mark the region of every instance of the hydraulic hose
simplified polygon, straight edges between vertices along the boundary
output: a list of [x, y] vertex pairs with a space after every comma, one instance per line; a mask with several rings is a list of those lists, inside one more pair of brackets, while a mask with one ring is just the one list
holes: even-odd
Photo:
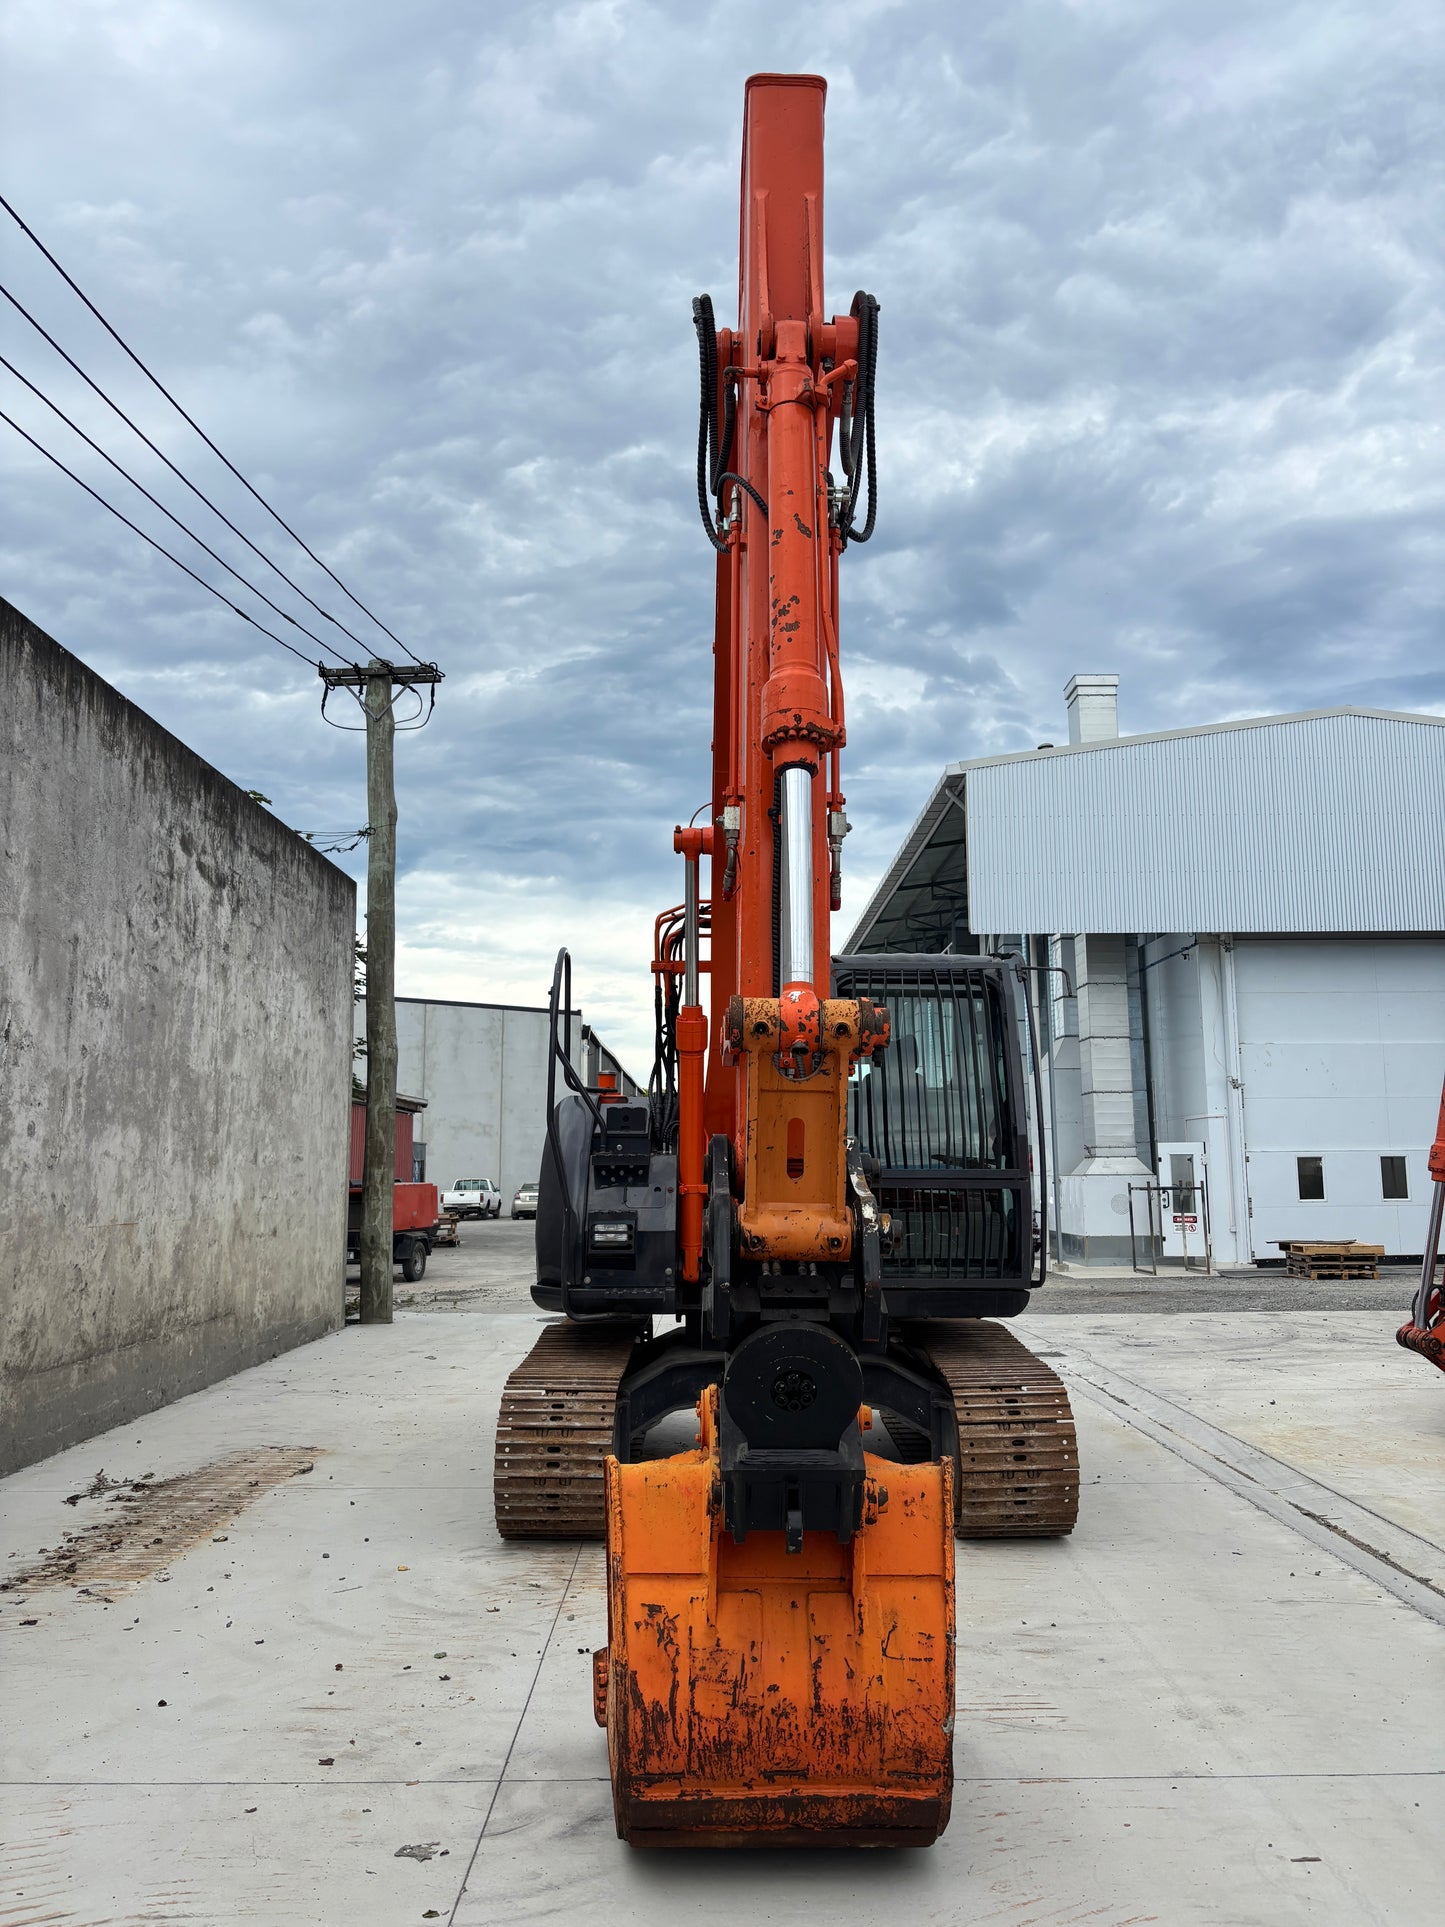
[[[700, 400], [696, 476], [699, 515], [711, 545], [721, 553], [729, 547], [722, 514], [722, 493], [730, 484], [745, 493], [766, 516], [768, 504], [756, 488], [730, 467], [735, 431], [737, 402], [734, 382], [725, 380], [719, 420], [717, 331], [711, 297], [705, 294], [693, 299], [692, 310], [699, 351]], [[840, 458], [850, 490], [840, 524], [844, 543], [869, 541], [876, 523], [876, 459], [875, 394], [879, 303], [862, 289], [855, 294], [850, 312], [858, 324], [857, 376], [846, 386], [839, 437]], [[855, 519], [865, 479], [867, 488], [867, 512], [861, 527]]]
[[699, 348], [700, 394], [699, 433], [697, 455], [697, 497], [700, 516], [711, 543], [718, 552], [725, 552], [728, 546], [726, 538], [719, 535], [711, 508], [712, 478], [720, 466], [720, 437], [717, 406], [717, 344], [715, 318], [710, 296], [705, 294], [694, 299], [692, 305], [693, 321]]
[[[705, 294], [692, 300], [693, 320], [699, 347], [700, 403], [697, 461], [697, 497], [701, 521], [714, 548], [725, 553], [729, 544], [722, 527], [721, 498], [723, 489], [731, 483], [745, 492], [766, 515], [766, 501], [751, 484], [729, 468], [734, 439], [737, 406], [736, 389], [732, 381], [725, 382], [721, 423], [718, 412], [718, 354], [716, 325], [711, 297]], [[716, 518], [712, 503], [718, 504]]]
[[716, 491], [720, 499], [723, 486], [730, 484], [735, 485], [747, 494], [762, 512], [765, 516], [767, 512], [767, 502], [757, 489], [743, 477], [727, 469], [718, 476]]
[[[841, 523], [844, 547], [850, 541], [864, 543], [873, 535], [876, 519], [876, 474], [875, 395], [879, 304], [874, 296], [861, 290], [855, 294], [850, 312], [858, 323], [858, 375], [848, 386], [840, 425], [839, 452], [850, 493]], [[864, 476], [867, 482], [867, 515], [861, 529], [855, 519]]]

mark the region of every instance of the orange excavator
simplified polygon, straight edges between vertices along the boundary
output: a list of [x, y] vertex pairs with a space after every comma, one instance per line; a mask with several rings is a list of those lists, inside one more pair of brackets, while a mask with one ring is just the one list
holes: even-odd
[[1068, 1399], [1057, 1377], [995, 1320], [1020, 1312], [1045, 1276], [1045, 1184], [1034, 1188], [1021, 1025], [1032, 1025], [1022, 960], [1006, 957], [831, 954], [847, 822], [839, 772], [845, 729], [838, 618], [840, 559], [875, 530], [877, 301], [860, 291], [845, 315], [824, 306], [822, 78], [761, 74], [745, 86], [738, 326], [719, 329], [708, 297], [693, 304], [701, 362], [698, 507], [717, 562], [711, 798], [705, 825], [674, 830], [683, 900], [658, 918], [653, 963], [657, 1056], [646, 1101], [584, 1083], [573, 1063], [571, 960], [558, 956], [533, 1298], [556, 1318], [508, 1381], [499, 1411], [494, 1490], [498, 1529], [507, 1539], [606, 1537], [608, 1641], [594, 1656], [594, 1712], [606, 1729], [618, 1834], [640, 1845], [929, 1845], [949, 1820], [955, 1694], [954, 1538], [1066, 1534], [1078, 1509], [1078, 1459]]
[[1396, 1334], [1399, 1345], [1418, 1353], [1445, 1371], [1445, 1304], [1438, 1278], [1442, 1225], [1445, 1214], [1445, 1089], [1443, 1089], [1434, 1142], [1429, 1153], [1428, 1168], [1432, 1188], [1420, 1282], [1413, 1301], [1409, 1317]]

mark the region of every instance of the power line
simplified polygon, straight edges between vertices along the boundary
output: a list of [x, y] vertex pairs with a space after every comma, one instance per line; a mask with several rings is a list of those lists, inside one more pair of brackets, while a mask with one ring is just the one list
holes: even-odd
[[[436, 687], [445, 676], [434, 663], [405, 664], [384, 662], [374, 659], [367, 665], [353, 664], [336, 669], [317, 664], [325, 687], [321, 709], [321, 718], [333, 727], [348, 733], [369, 733], [380, 712], [373, 710], [368, 698], [373, 684], [385, 682], [389, 690], [383, 707], [392, 713], [394, 733], [404, 733], [425, 727], [434, 713]], [[329, 697], [337, 688], [345, 688], [357, 702], [367, 720], [358, 726], [339, 723], [327, 713]], [[416, 696], [418, 706], [412, 716], [399, 723], [394, 722], [395, 702], [404, 691]], [[424, 700], [419, 685], [426, 687], [429, 695]]]
[[280, 618], [297, 629], [320, 648], [345, 663], [345, 655], [306, 627], [240, 573], [97, 443], [48, 396], [4, 356], [0, 354], [0, 364], [19, 380], [84, 442], [187, 536], [199, 546], [238, 582], [275, 612]]
[[346, 853], [358, 847], [373, 835], [373, 828], [369, 824], [355, 830], [331, 830], [297, 831], [299, 836], [320, 853]]
[[6, 422], [28, 443], [124, 524], [250, 625], [319, 672], [323, 666], [267, 628], [243, 609], [229, 601], [227, 597], [126, 516], [40, 443], [1, 409], [0, 420]]
[[181, 415], [231, 473], [351, 601], [415, 662], [421, 664], [421, 659], [387, 627], [304, 541], [223, 453], [193, 418], [125, 341], [8, 201], [0, 195], [0, 204], [60, 275], [131, 360]]
[[[226, 514], [183, 472], [79, 364], [7, 288], [0, 284], [0, 293], [82, 379], [184, 485], [255, 555], [324, 619], [340, 630], [362, 650], [367, 652], [368, 646], [347, 627], [320, 605], [236, 526]], [[333, 650], [343, 660], [347, 659], [340, 652]]]

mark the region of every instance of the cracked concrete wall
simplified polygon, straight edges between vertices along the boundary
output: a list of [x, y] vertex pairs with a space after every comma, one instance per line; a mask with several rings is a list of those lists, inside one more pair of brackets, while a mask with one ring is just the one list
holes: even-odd
[[2, 600], [0, 604], [0, 1474], [26, 1464], [338, 1326], [343, 1319], [343, 1250], [350, 1094], [355, 887], [349, 878]]

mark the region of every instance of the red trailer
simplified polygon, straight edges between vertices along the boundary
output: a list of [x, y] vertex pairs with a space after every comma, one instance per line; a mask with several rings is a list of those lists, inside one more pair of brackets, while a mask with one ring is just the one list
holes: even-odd
[[[425, 1107], [425, 1100], [399, 1095], [396, 1101], [393, 1209], [393, 1253], [408, 1283], [421, 1279], [438, 1229], [439, 1201], [436, 1186], [424, 1180], [424, 1148], [415, 1137], [415, 1118]], [[347, 1252], [348, 1260], [358, 1262], [366, 1118], [365, 1095], [354, 1091], [351, 1117]]]

